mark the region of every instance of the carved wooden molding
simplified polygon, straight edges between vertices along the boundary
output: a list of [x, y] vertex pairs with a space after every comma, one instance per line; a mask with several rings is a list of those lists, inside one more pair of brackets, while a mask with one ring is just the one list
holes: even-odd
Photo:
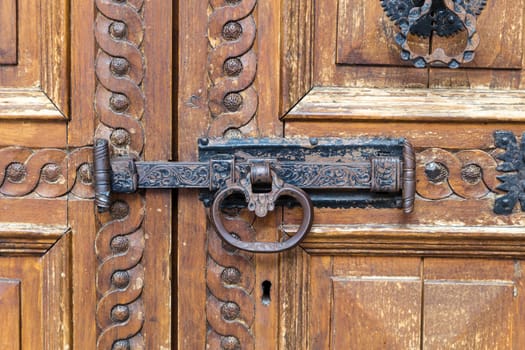
[[[96, 0], [95, 38], [99, 48], [95, 65], [98, 84], [95, 97], [96, 114], [99, 119], [95, 137], [108, 139], [112, 154], [130, 154], [140, 159], [144, 144], [144, 130], [141, 120], [144, 113], [145, 98], [142, 86], [145, 68], [142, 47], [144, 33], [143, 0], [124, 1]], [[109, 214], [99, 215], [100, 227], [95, 240], [96, 253], [99, 263], [96, 282], [98, 295], [97, 310], [98, 339], [96, 349], [142, 349], [146, 347], [143, 335], [143, 324], [146, 317], [142, 298], [144, 283], [144, 268], [141, 261], [144, 253], [145, 238], [142, 228], [145, 208], [143, 195], [136, 194], [114, 198]]]
[[0, 104], [0, 120], [22, 119], [27, 116], [34, 120], [50, 119], [65, 121], [70, 115], [70, 69], [69, 65], [70, 47], [68, 37], [69, 29], [69, 2], [65, 0], [44, 0], [36, 7], [33, 1], [21, 0], [7, 0], [0, 3], [0, 22], [3, 23], [0, 32], [2, 39], [0, 46], [0, 75], [3, 85], [11, 88], [7, 91], [0, 92], [0, 100], [10, 102]]
[[436, 200], [444, 199], [454, 194], [462, 198], [469, 199], [482, 198], [490, 193], [497, 192], [496, 188], [498, 184], [497, 177], [498, 173], [496, 169], [497, 163], [493, 156], [485, 151], [477, 150], [465, 150], [454, 153], [438, 148], [430, 148], [417, 153], [417, 167], [416, 171], [417, 187], [417, 193], [422, 197], [427, 199]]
[[238, 129], [247, 124], [254, 118], [258, 107], [258, 96], [254, 86], [257, 69], [257, 57], [253, 47], [256, 39], [256, 26], [253, 13], [258, 0], [209, 0], [213, 9], [209, 17], [208, 35], [211, 46], [209, 54], [209, 75], [210, 79], [209, 100], [209, 107], [212, 117], [209, 133], [209, 136], [221, 136], [230, 129]]
[[80, 198], [93, 198], [94, 194], [92, 187], [92, 147], [86, 147], [69, 151], [57, 149], [43, 149], [35, 150], [24, 147], [8, 147], [0, 149], [0, 194], [12, 197], [19, 197], [28, 195], [33, 193], [40, 197], [49, 198], [55, 198], [70, 193]]
[[13, 256], [30, 255], [43, 256], [62, 237], [71, 230], [65, 227], [27, 224], [18, 224], [2, 223], [0, 230], [0, 254], [3, 256], [15, 255]]
[[[254, 49], [256, 34], [256, 26], [254, 13], [258, 0], [209, 0], [212, 10], [208, 18], [208, 35], [211, 47], [209, 53], [209, 106], [211, 118], [208, 136], [224, 136], [229, 131], [234, 131], [236, 135], [243, 134], [239, 129], [255, 119], [258, 106], [258, 95], [254, 85], [257, 69], [257, 55]], [[255, 302], [253, 294], [255, 279], [255, 263], [252, 255], [240, 252], [234, 248], [224, 245], [210, 223], [208, 223], [208, 251], [206, 281], [209, 292], [206, 305], [206, 312], [209, 328], [206, 341], [210, 349], [254, 349], [255, 344], [253, 330], [253, 324], [255, 313]], [[241, 217], [228, 217], [225, 223], [228, 230], [235, 233], [244, 240], [253, 240], [255, 233], [250, 224]]]

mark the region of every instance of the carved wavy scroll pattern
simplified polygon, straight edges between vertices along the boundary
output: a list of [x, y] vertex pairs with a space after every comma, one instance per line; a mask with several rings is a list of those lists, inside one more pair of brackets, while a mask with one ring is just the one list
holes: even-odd
[[[98, 119], [97, 137], [109, 139], [112, 154], [129, 154], [139, 159], [144, 147], [144, 128], [141, 121], [144, 113], [145, 98], [142, 88], [142, 82], [145, 70], [144, 57], [141, 47], [144, 35], [144, 23], [142, 15], [144, 0], [115, 1], [109, 0], [96, 0], [95, 36], [98, 50], [95, 66], [97, 81], [95, 100], [95, 108]], [[145, 349], [146, 345], [142, 333], [145, 313], [142, 297], [144, 285], [144, 268], [141, 262], [144, 251], [144, 233], [142, 229], [145, 208], [144, 199], [140, 193], [120, 197], [111, 204], [110, 213], [99, 215], [100, 226], [95, 243], [96, 253], [99, 263], [96, 283], [98, 296], [97, 309], [98, 338], [97, 349]]]
[[[210, 43], [208, 74], [210, 79], [209, 98], [209, 106], [211, 118], [208, 134], [212, 137], [225, 135], [231, 129], [236, 130], [250, 123], [256, 116], [258, 105], [258, 96], [254, 86], [257, 69], [257, 57], [254, 48], [256, 37], [256, 25], [254, 16], [257, 0], [209, 0], [211, 11], [209, 17], [208, 35]], [[211, 349], [254, 349], [255, 344], [252, 329], [255, 310], [255, 302], [252, 295], [255, 276], [255, 268], [252, 255], [239, 252], [227, 246], [223, 246], [222, 241], [208, 222], [208, 247], [207, 280], [208, 296], [206, 309], [209, 328], [206, 345]], [[245, 220], [237, 216], [228, 218], [225, 223], [227, 228], [244, 240], [254, 240], [255, 231]]]

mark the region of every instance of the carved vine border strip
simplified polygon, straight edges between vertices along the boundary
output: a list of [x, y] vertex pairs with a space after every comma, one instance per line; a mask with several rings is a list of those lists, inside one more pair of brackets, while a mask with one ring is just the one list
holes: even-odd
[[92, 187], [93, 178], [91, 165], [93, 152], [91, 147], [78, 148], [69, 152], [64, 150], [56, 149], [43, 149], [35, 150], [24, 147], [7, 147], [0, 149], [0, 195], [12, 197], [20, 197], [35, 193], [38, 197], [51, 198], [56, 198], [70, 193], [81, 199], [88, 199], [93, 198], [94, 194]]
[[[115, 1], [111, 0], [96, 0], [95, 36], [98, 50], [95, 66], [97, 81], [95, 100], [95, 108], [98, 121], [96, 137], [109, 139], [112, 154], [131, 154], [140, 159], [144, 144], [144, 130], [141, 120], [143, 116], [145, 100], [142, 85], [145, 70], [142, 44], [144, 33], [144, 26], [142, 14], [144, 0]], [[96, 275], [97, 299], [97, 349], [103, 350], [114, 349], [145, 349], [145, 344], [142, 332], [145, 314], [142, 296], [144, 285], [144, 268], [141, 262], [143, 255], [145, 242], [142, 227], [144, 216], [144, 198], [140, 193], [116, 198], [111, 205], [109, 214], [99, 215], [100, 227], [95, 239], [95, 249], [99, 264]]]
[[[209, 100], [211, 119], [208, 135], [212, 137], [225, 135], [228, 131], [233, 130], [240, 134], [239, 129], [255, 119], [258, 106], [258, 96], [254, 86], [257, 69], [257, 56], [253, 47], [256, 39], [256, 25], [254, 15], [257, 0], [208, 0], [212, 9], [208, 19], [208, 35], [210, 43], [208, 75], [210, 79]], [[207, 336], [207, 346], [212, 349], [254, 349], [255, 345], [252, 326], [255, 314], [255, 301], [253, 295], [253, 287], [255, 280], [255, 267], [252, 254], [243, 253], [223, 244], [212, 226], [208, 223], [208, 250], [206, 279], [208, 291], [206, 311], [209, 328]], [[254, 240], [255, 232], [248, 222], [237, 216], [227, 218], [225, 225], [230, 232], [235, 232], [242, 240]]]

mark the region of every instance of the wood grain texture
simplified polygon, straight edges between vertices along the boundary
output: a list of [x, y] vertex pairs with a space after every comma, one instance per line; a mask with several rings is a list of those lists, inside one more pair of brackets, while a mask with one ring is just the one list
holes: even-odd
[[68, 144], [73, 147], [78, 147], [93, 144], [93, 130], [95, 129], [94, 106], [92, 99], [84, 96], [95, 96], [96, 76], [94, 72], [93, 62], [95, 61], [95, 48], [94, 25], [93, 21], [95, 8], [90, 1], [77, 2], [69, 2], [71, 16], [70, 23], [71, 28], [70, 33], [70, 43], [71, 47], [70, 58], [70, 76], [71, 102], [70, 119], [68, 123]]
[[39, 256], [43, 255], [57, 243], [59, 239], [69, 231], [66, 227], [61, 227], [57, 225], [52, 226], [9, 223], [3, 223], [0, 232], [0, 253], [5, 256], [35, 255]]
[[304, 1], [284, 0], [282, 3], [282, 21], [281, 26], [282, 30], [281, 51], [281, 81], [282, 97], [280, 115], [284, 115], [312, 88], [312, 76], [313, 68], [312, 53], [313, 39], [314, 2], [310, 0]]
[[498, 130], [509, 130], [520, 135], [523, 131], [523, 124], [518, 122], [492, 123], [488, 124], [472, 122], [439, 123], [431, 122], [415, 122], [392, 121], [386, 124], [379, 121], [347, 121], [327, 118], [325, 124], [317, 121], [295, 121], [284, 124], [287, 136], [308, 137], [406, 137], [414, 147], [422, 149], [426, 148], [441, 147], [454, 151], [473, 149], [489, 150], [494, 148], [493, 131]]
[[[56, 349], [63, 349], [71, 346], [70, 338], [71, 310], [68, 301], [69, 296], [66, 292], [69, 264], [67, 244], [63, 245], [59, 240], [55, 249], [51, 249], [43, 256], [8, 257], [4, 255], [0, 260], [0, 280], [20, 280], [19, 303], [16, 307], [20, 308], [20, 322], [15, 323], [18, 329], [20, 348], [37, 349], [51, 348]], [[10, 349], [12, 337], [8, 336], [8, 348]], [[45, 321], [56, 322], [51, 326]], [[18, 333], [14, 329], [13, 334]]]
[[[205, 349], [207, 340], [206, 309], [207, 294], [206, 289], [207, 239], [207, 217], [195, 191], [179, 190], [177, 198], [177, 224], [176, 264], [177, 268], [176, 283], [176, 347], [180, 349]], [[198, 159], [196, 139], [205, 134], [209, 124], [208, 89], [208, 43], [205, 39], [208, 34], [208, 1], [193, 2], [181, 1], [178, 4], [178, 27], [182, 29], [178, 33], [178, 55], [177, 68], [178, 72], [177, 91], [177, 153], [176, 158], [182, 161], [194, 161]]]
[[66, 0], [58, 0], [53, 1], [42, 1], [41, 10], [42, 26], [40, 37], [42, 41], [42, 49], [41, 58], [42, 62], [41, 79], [41, 86], [42, 90], [50, 100], [58, 111], [64, 116], [69, 117], [70, 67], [70, 35], [69, 31], [70, 21], [70, 2]]
[[71, 242], [71, 261], [73, 262], [70, 271], [72, 288], [73, 292], [71, 297], [72, 309], [72, 326], [73, 349], [79, 348], [96, 349], [97, 333], [97, 326], [93, 316], [96, 315], [97, 298], [96, 283], [96, 267], [98, 264], [94, 249], [92, 249], [97, 230], [95, 219], [95, 209], [92, 201], [70, 201], [68, 204], [68, 221], [72, 231]]
[[366, 224], [358, 225], [342, 225], [334, 224], [330, 227], [326, 224], [318, 224], [300, 246], [310, 254], [317, 255], [325, 255], [329, 254], [344, 255], [411, 256], [440, 256], [502, 258], [520, 258], [523, 254], [524, 237], [517, 228], [488, 228], [468, 226], [460, 228], [448, 227], [443, 228], [423, 226], [398, 227], [387, 225], [379, 225], [366, 227]]
[[[145, 279], [145, 288], [143, 292], [144, 303], [149, 317], [145, 318], [143, 331], [147, 348], [158, 349], [171, 349], [178, 334], [172, 332], [176, 323], [176, 288], [172, 285], [176, 275], [174, 246], [172, 242], [176, 240], [173, 220], [176, 220], [172, 206], [172, 192], [163, 190], [157, 191], [147, 191], [145, 197], [146, 209], [144, 225], [145, 237], [144, 263]], [[151, 62], [144, 76], [144, 93], [148, 102], [145, 107], [144, 115], [145, 135], [147, 141], [144, 150], [144, 160], [172, 159], [173, 140], [172, 135], [177, 121], [174, 112], [176, 108], [174, 98], [177, 74], [172, 55], [168, 55], [177, 45], [177, 39], [174, 34], [173, 11], [173, 2], [160, 1], [145, 8], [144, 21], [148, 26], [148, 34], [144, 39], [144, 48], [145, 56]]]
[[3, 319], [2, 326], [0, 329], [0, 345], [2, 349], [11, 350], [16, 350], [20, 349], [21, 343], [20, 335], [21, 313], [20, 281], [12, 279], [0, 279], [0, 310]]
[[0, 119], [7, 119], [11, 120], [16, 119], [24, 119], [29, 120], [33, 119], [48, 120], [65, 119], [65, 116], [56, 107], [46, 94], [42, 91], [38, 89], [2, 89], [0, 92]]
[[43, 348], [59, 348], [63, 349], [72, 348], [73, 344], [72, 333], [72, 319], [71, 291], [72, 285], [71, 264], [71, 232], [62, 235], [57, 243], [47, 251], [43, 258], [43, 310], [45, 327], [44, 344]]
[[521, 91], [497, 90], [447, 89], [375, 89], [335, 88], [315, 88], [306, 95], [288, 114], [285, 118], [293, 120], [308, 120], [337, 118], [337, 120], [363, 120], [441, 122], [515, 122], [524, 121], [525, 95]]
[[[327, 0], [322, 2], [315, 2], [315, 9], [313, 58], [314, 62], [313, 86], [322, 86], [361, 87], [376, 87], [380, 88], [387, 87], [422, 88], [427, 87], [428, 74], [426, 70], [422, 70], [411, 67], [402, 67], [370, 65], [347, 65], [337, 64], [337, 24], [338, 0]], [[382, 16], [371, 19], [373, 22], [369, 24], [359, 18], [354, 24], [363, 26], [356, 33], [362, 33], [363, 28], [371, 25], [375, 25]], [[356, 7], [356, 11], [362, 11], [370, 6], [376, 6], [376, 1], [366, 2], [365, 7]], [[363, 41], [363, 46], [370, 45], [377, 47], [376, 39], [370, 39], [374, 41]], [[358, 40], [356, 45], [360, 45], [362, 41]], [[399, 59], [396, 64], [401, 64]]]
[[[15, 64], [7, 65], [0, 65], [0, 85], [3, 89], [10, 88], [7, 92], [11, 94], [20, 94], [19, 98], [9, 98], [9, 107], [1, 106], [0, 119], [14, 119], [26, 117], [30, 119], [55, 119], [62, 120], [69, 117], [69, 56], [70, 52], [68, 31], [69, 15], [69, 2], [65, 0], [53, 1], [39, 1], [36, 7], [34, 2], [25, 0], [13, 1], [2, 1], [2, 6], [14, 8], [15, 14], [10, 15], [2, 10], [2, 16], [7, 16], [2, 23], [8, 23], [4, 27], [16, 26], [15, 39], [10, 41], [10, 45], [14, 45], [15, 55]], [[2, 40], [3, 43], [9, 42]]]
[[[385, 14], [380, 1], [352, 0], [340, 0], [337, 15], [337, 64], [370, 65], [412, 66], [411, 62], [401, 61], [400, 56], [400, 49], [393, 38], [400, 31]], [[411, 35], [409, 39], [410, 47], [417, 53], [428, 54], [430, 47], [430, 40]]]
[[281, 85], [279, 77], [280, 75], [280, 63], [282, 59], [282, 46], [279, 39], [282, 34], [281, 30], [282, 4], [278, 1], [257, 1], [257, 6], [254, 14], [257, 28], [257, 39], [254, 48], [257, 55], [257, 76], [255, 84], [257, 90], [259, 94], [259, 105], [256, 119], [253, 121], [257, 123], [257, 135], [249, 128], [242, 130], [244, 136], [268, 137], [272, 137], [276, 135], [282, 136], [282, 125], [278, 118], [280, 115], [280, 103], [278, 98]]
[[11, 64], [17, 64], [17, 11], [16, 0], [4, 0], [0, 5], [0, 22], [2, 25], [0, 28], [0, 36], [2, 39], [0, 43], [0, 65]]
[[505, 261], [425, 259], [424, 316], [423, 334], [425, 347], [444, 346], [449, 349], [518, 349], [522, 343], [524, 337], [520, 330], [523, 326], [523, 319], [518, 311], [523, 309], [521, 262], [517, 261]]
[[421, 282], [419, 277], [406, 278], [374, 277], [367, 278], [355, 278], [337, 277], [333, 278], [333, 289], [331, 336], [333, 349], [345, 348], [368, 349], [386, 348], [391, 349], [420, 349], [420, 340], [419, 331], [420, 327], [421, 293]]
[[[508, 69], [522, 69], [523, 37], [523, 0], [512, 1], [496, 0], [492, 1], [488, 1], [483, 11], [477, 18], [477, 23], [476, 27], [481, 41], [479, 46], [476, 50], [476, 55], [473, 62], [465, 64], [464, 67], [474, 68]], [[440, 47], [450, 54], [463, 51], [466, 44], [466, 36], [464, 32], [448, 38], [435, 35], [432, 36], [432, 49]], [[448, 76], [454, 76], [448, 69]]]
[[310, 256], [302, 249], [294, 249], [289, 251], [283, 252], [280, 256], [279, 271], [280, 269], [279, 299], [280, 305], [279, 316], [279, 350], [286, 350], [295, 348], [302, 349], [307, 349], [308, 339], [307, 335], [309, 323], [307, 310], [309, 307], [309, 296], [308, 287], [310, 283]]

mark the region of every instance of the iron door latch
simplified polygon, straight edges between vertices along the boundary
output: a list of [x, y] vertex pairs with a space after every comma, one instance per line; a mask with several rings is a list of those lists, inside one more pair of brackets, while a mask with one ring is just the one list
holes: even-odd
[[[94, 154], [96, 204], [99, 211], [109, 210], [111, 193], [132, 193], [140, 189], [157, 188], [192, 188], [201, 189], [201, 199], [206, 207], [210, 207], [210, 218], [221, 238], [235, 247], [246, 251], [267, 253], [284, 251], [297, 245], [311, 229], [313, 218], [313, 207], [347, 208], [354, 207], [398, 208], [409, 214], [413, 210], [415, 194], [415, 159], [413, 147], [404, 139], [367, 138], [347, 139], [328, 138], [294, 139], [271, 138], [263, 139], [210, 140], [204, 138], [199, 140], [199, 162], [158, 162], [138, 161], [126, 156], [111, 157], [107, 140], [99, 139], [95, 141]], [[245, 242], [237, 239], [223, 226], [221, 211], [229, 207], [246, 207], [260, 217], [266, 216], [276, 205], [301, 206], [303, 211], [303, 219], [296, 234], [282, 242]]]

